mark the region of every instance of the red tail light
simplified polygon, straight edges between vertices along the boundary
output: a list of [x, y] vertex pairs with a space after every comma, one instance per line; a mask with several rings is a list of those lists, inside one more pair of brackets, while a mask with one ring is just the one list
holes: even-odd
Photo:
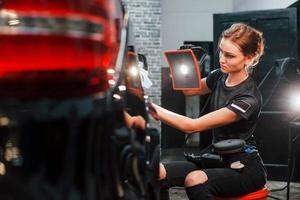
[[0, 12], [0, 47], [1, 51], [0, 62], [0, 97], [28, 98], [47, 97], [61, 98], [65, 97], [87, 95], [107, 90], [110, 86], [109, 81], [113, 82], [113, 75], [119, 49], [120, 41], [120, 26], [122, 19], [122, 14], [120, 9], [120, 5], [113, 4], [111, 0], [6, 0], [4, 3]]

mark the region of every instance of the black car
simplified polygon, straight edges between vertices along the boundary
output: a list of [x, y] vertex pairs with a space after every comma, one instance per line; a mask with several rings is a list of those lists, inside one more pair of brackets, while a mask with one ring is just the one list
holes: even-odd
[[0, 37], [1, 49], [0, 72], [0, 200], [22, 199], [39, 200], [45, 199], [49, 200], [68, 199], [72, 200], [119, 199], [157, 199], [158, 156], [158, 137], [156, 131], [148, 125], [147, 102], [139, 77], [131, 74], [131, 65], [136, 59], [135, 53], [127, 51], [128, 16], [118, 0], [34, 0], [3, 0], [0, 6]]

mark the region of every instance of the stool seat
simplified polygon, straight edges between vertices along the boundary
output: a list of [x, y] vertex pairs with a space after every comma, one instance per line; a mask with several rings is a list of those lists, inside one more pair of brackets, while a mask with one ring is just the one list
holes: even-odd
[[268, 194], [269, 192], [267, 188], [265, 187], [263, 187], [263, 188], [259, 190], [242, 196], [234, 197], [215, 197], [214, 200], [263, 200], [267, 199]]

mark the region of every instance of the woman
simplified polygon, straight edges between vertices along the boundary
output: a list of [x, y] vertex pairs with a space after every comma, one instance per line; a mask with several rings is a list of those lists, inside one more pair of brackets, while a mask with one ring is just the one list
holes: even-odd
[[187, 95], [198, 95], [211, 93], [210, 108], [211, 112], [196, 119], [192, 119], [172, 112], [154, 104], [152, 104], [151, 114], [154, 118], [163, 122], [188, 134], [211, 129], [213, 130], [213, 143], [232, 138], [241, 139], [245, 139], [247, 148], [251, 146], [251, 150], [242, 153], [241, 164], [242, 170], [237, 170], [229, 167], [219, 168], [201, 169], [196, 165], [190, 162], [176, 162], [160, 165], [160, 177], [162, 185], [161, 190], [161, 199], [168, 199], [167, 187], [175, 185], [184, 185], [188, 196], [190, 200], [202, 200], [211, 199], [215, 196], [227, 197], [243, 195], [260, 189], [266, 184], [266, 174], [260, 157], [257, 151], [255, 142], [252, 135], [257, 122], [261, 107], [261, 95], [254, 81], [250, 75], [253, 66], [257, 64], [264, 50], [264, 42], [262, 37], [262, 33], [251, 27], [241, 23], [233, 24], [233, 25], [222, 33], [219, 42], [219, 60], [221, 68], [213, 71], [205, 78], [201, 79], [201, 90], [184, 92]]

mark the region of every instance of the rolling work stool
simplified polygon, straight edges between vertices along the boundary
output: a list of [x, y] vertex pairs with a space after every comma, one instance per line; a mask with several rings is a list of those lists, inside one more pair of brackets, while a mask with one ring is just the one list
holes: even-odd
[[234, 197], [215, 197], [214, 200], [266, 200], [269, 192], [267, 188], [265, 187], [259, 190], [242, 196]]

